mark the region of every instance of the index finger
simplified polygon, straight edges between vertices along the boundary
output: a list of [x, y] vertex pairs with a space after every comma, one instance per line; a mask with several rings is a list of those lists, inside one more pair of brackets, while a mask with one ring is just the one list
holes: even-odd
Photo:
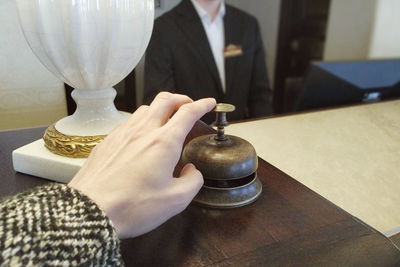
[[203, 115], [210, 111], [214, 108], [216, 104], [216, 100], [213, 98], [204, 98], [191, 103], [183, 104], [167, 123], [165, 126], [174, 128], [174, 133], [176, 134], [175, 138], [179, 138], [182, 140], [184, 140], [189, 132], [193, 127], [196, 121], [200, 119]]
[[165, 124], [171, 116], [178, 108], [184, 104], [194, 102], [188, 96], [179, 94], [174, 94], [167, 92], [160, 92], [155, 98], [149, 107], [149, 115], [147, 125], [151, 127], [159, 127]]

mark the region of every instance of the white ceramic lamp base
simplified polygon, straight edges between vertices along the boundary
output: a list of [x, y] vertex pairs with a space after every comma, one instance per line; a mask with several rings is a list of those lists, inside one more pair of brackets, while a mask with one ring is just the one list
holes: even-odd
[[79, 169], [85, 161], [83, 157], [88, 155], [93, 147], [99, 142], [118, 125], [128, 119], [129, 115], [117, 111], [113, 103], [115, 95], [115, 89], [109, 88], [124, 79], [135, 67], [144, 53], [151, 36], [154, 19], [154, 0], [67, 0], [63, 1], [45, 0], [36, 1], [24, 0], [16, 0], [20, 21], [25, 37], [32, 50], [42, 63], [56, 76], [61, 80], [76, 89], [72, 95], [77, 105], [77, 111], [72, 115], [62, 119], [46, 131], [45, 140], [46, 146], [57, 155], [46, 149], [41, 139], [33, 143], [13, 151], [13, 162], [15, 170], [41, 177], [62, 182], [68, 182]]
[[71, 95], [77, 105], [76, 111], [70, 116], [63, 118], [57, 122], [55, 126], [57, 130], [63, 134], [71, 136], [88, 136], [105, 135], [109, 133], [120, 124], [126, 121], [129, 115], [129, 113], [118, 111], [114, 104], [114, 100], [117, 94], [115, 88], [103, 88], [105, 89], [89, 90], [82, 90], [74, 89]]
[[[82, 137], [91, 137], [99, 135], [104, 136], [110, 133], [115, 127], [129, 119], [130, 113], [121, 112], [116, 109], [113, 102], [117, 92], [112, 88], [97, 90], [74, 90], [72, 95], [77, 105], [77, 109], [74, 114], [58, 121], [55, 126], [56, 130], [67, 136], [61, 137], [61, 141], [65, 141], [64, 137], [68, 138], [69, 136]], [[78, 150], [71, 150], [72, 146], [67, 143], [67, 147], [52, 146], [53, 153], [47, 147], [46, 149], [44, 140], [41, 139], [34, 142], [14, 150], [12, 155], [14, 168], [16, 171], [59, 182], [68, 183], [77, 172], [86, 160], [85, 157], [69, 157], [65, 155], [75, 156], [82, 152]], [[50, 144], [58, 142], [58, 137], [49, 142]], [[80, 147], [78, 143], [75, 143], [74, 148]], [[71, 152], [68, 154], [62, 154], [66, 151]], [[54, 155], [54, 150], [59, 151]]]

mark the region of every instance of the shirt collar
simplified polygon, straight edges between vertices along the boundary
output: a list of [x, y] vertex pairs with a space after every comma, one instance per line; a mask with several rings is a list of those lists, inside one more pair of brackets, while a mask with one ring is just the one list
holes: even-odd
[[[208, 18], [210, 19], [210, 17], [206, 10], [203, 8], [201, 6], [196, 0], [191, 0], [192, 3], [199, 16], [201, 19]], [[225, 1], [223, 1], [225, 0], [221, 1], [221, 5], [219, 11], [217, 15], [217, 17], [223, 18], [226, 12]]]

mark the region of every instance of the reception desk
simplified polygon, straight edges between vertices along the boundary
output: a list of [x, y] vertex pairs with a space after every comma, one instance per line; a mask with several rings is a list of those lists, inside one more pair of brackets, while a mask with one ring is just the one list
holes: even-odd
[[[121, 250], [126, 266], [387, 266], [400, 266], [400, 252], [390, 239], [370, 226], [364, 223], [350, 213], [332, 203], [334, 201], [326, 195], [330, 188], [336, 193], [343, 187], [346, 193], [358, 197], [360, 185], [366, 181], [354, 181], [340, 177], [335, 178], [334, 173], [343, 176], [349, 172], [347, 162], [336, 161], [336, 158], [349, 158], [349, 165], [356, 169], [355, 164], [371, 156], [364, 154], [359, 155], [355, 148], [348, 148], [344, 151], [336, 150], [340, 142], [332, 138], [337, 135], [350, 143], [365, 141], [368, 146], [380, 147], [364, 135], [354, 138], [356, 130], [345, 129], [346, 136], [340, 130], [345, 123], [335, 115], [325, 116], [329, 122], [324, 122], [324, 116], [318, 113], [313, 113], [262, 120], [232, 125], [226, 128], [227, 133], [235, 133], [249, 139], [255, 146], [260, 155], [268, 161], [259, 158], [257, 174], [263, 185], [263, 190], [259, 199], [250, 205], [234, 209], [222, 210], [212, 209], [191, 205], [183, 212], [149, 233], [136, 238], [121, 241]], [[46, 128], [32, 128], [21, 130], [0, 132], [0, 198], [10, 196], [34, 186], [49, 183], [50, 181], [16, 172], [12, 168], [11, 151], [40, 137]], [[303, 162], [307, 163], [307, 159], [315, 159], [315, 165], [306, 165], [305, 169], [312, 173], [311, 185], [300, 180], [299, 175]], [[203, 123], [197, 123], [186, 140], [215, 131]], [[391, 116], [385, 113], [378, 115], [376, 109], [391, 106], [398, 108], [399, 102], [389, 102], [383, 105], [370, 106], [376, 111], [371, 111], [377, 118]], [[315, 123], [319, 122], [327, 127], [331, 127], [332, 119], [337, 118], [339, 124], [329, 128], [320, 128], [316, 130], [306, 122], [310, 116]], [[366, 208], [377, 210], [380, 205], [388, 204], [391, 191], [379, 197], [386, 200], [383, 204], [368, 207], [380, 202], [376, 200]], [[397, 174], [384, 166], [376, 173], [385, 183], [387, 178], [386, 173]], [[386, 143], [388, 139], [378, 139], [386, 145], [384, 151], [396, 154], [395, 146]], [[321, 183], [316, 177], [327, 183], [326, 192], [312, 186]], [[375, 125], [374, 132], [389, 136], [385, 128]], [[366, 177], [369, 172], [365, 169], [353, 172]], [[331, 172], [332, 181], [322, 175]], [[310, 130], [302, 133], [299, 124]], [[354, 126], [363, 127], [365, 122], [360, 121]], [[355, 123], [348, 115], [343, 120]], [[331, 110], [327, 114], [335, 114], [341, 110]], [[361, 116], [369, 106], [362, 106]], [[288, 120], [299, 120], [298, 124], [291, 122], [284, 123]], [[396, 125], [395, 121], [389, 121], [388, 125]], [[295, 145], [294, 140], [299, 140], [298, 148]], [[333, 157], [335, 161], [331, 163], [328, 157]], [[342, 186], [348, 180], [349, 186]], [[292, 177], [284, 172], [291, 172]], [[374, 194], [369, 191], [364, 194]]]
[[232, 134], [245, 138], [254, 145], [260, 157], [351, 214], [389, 237], [400, 233], [400, 100], [391, 101], [292, 115], [240, 123], [230, 125], [226, 130], [227, 134]]

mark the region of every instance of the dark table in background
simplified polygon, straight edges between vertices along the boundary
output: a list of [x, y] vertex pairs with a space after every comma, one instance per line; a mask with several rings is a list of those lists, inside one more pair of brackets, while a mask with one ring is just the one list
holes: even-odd
[[[263, 193], [255, 203], [245, 207], [228, 210], [209, 209], [191, 205], [182, 213], [176, 216], [152, 232], [136, 238], [122, 241], [122, 254], [127, 266], [266, 266], [294, 265], [299, 266], [349, 266], [400, 266], [400, 251], [383, 235], [371, 228], [266, 162], [259, 158], [258, 175], [263, 184]], [[10, 196], [35, 186], [50, 182], [36, 177], [14, 172], [12, 165], [11, 151], [40, 138], [45, 128], [34, 128], [29, 129], [0, 132], [0, 198]], [[212, 132], [211, 128], [197, 123], [188, 138]]]

